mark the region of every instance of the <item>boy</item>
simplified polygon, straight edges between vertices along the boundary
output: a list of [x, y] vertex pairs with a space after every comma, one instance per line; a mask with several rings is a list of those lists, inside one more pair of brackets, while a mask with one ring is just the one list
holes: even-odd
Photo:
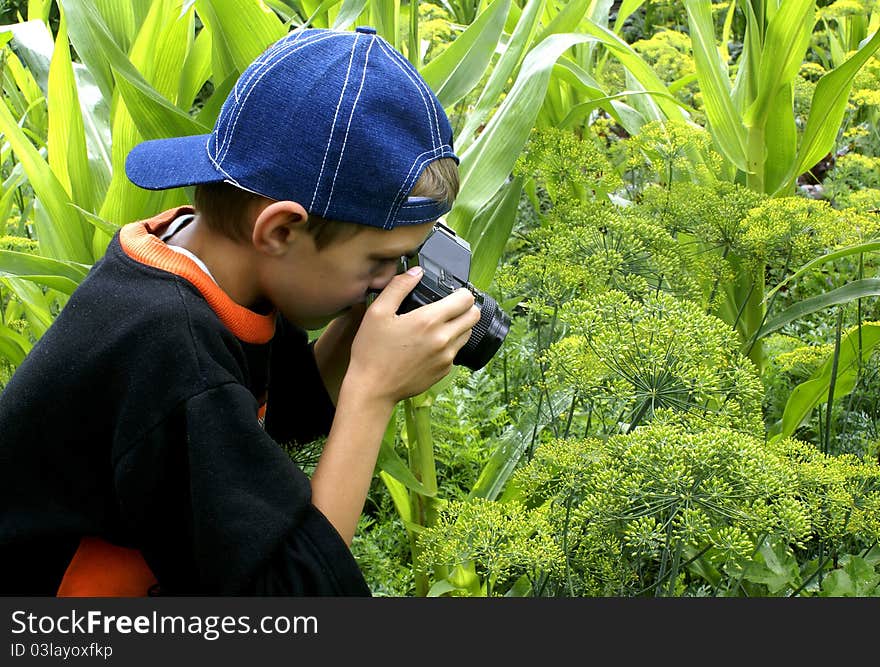
[[[369, 27], [355, 31], [297, 30], [270, 47], [244, 72], [223, 107], [210, 135], [143, 142], [129, 154], [125, 172], [134, 183], [149, 190], [196, 185], [195, 208], [183, 207], [123, 227], [0, 396], [1, 593], [32, 595], [371, 595], [349, 548], [368, 489], [381, 440], [396, 402], [424, 391], [445, 375], [480, 315], [467, 289], [400, 316], [395, 311], [421, 277], [417, 268], [396, 276], [398, 258], [416, 250], [458, 193], [457, 166], [450, 125], [437, 99], [413, 67]], [[278, 442], [308, 442], [323, 434], [328, 438], [311, 480], [292, 463]], [[317, 341], [310, 344], [305, 331], [329, 324]], [[366, 309], [367, 294], [382, 291]]]

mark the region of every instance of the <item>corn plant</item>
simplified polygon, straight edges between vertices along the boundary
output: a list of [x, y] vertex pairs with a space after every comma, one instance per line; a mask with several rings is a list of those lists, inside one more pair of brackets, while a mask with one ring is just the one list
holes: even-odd
[[[875, 32], [855, 53], [822, 76], [815, 89], [805, 127], [799, 138], [793, 110], [793, 83], [811, 41], [816, 18], [814, 0], [795, 0], [783, 3], [741, 3], [746, 25], [743, 49], [736, 66], [736, 76], [732, 81], [724, 49], [718, 47], [711, 3], [707, 0], [685, 0], [697, 77], [703, 97], [709, 129], [720, 152], [736, 169], [736, 177], [758, 192], [778, 196], [793, 194], [797, 177], [818, 162], [832, 147], [841, 125], [854, 76], [880, 45], [880, 32]], [[764, 364], [762, 344], [757, 334], [767, 315], [764, 301], [765, 281], [763, 267], [756, 266], [753, 272], [738, 277], [730, 298], [739, 313], [738, 323], [750, 348], [750, 355], [760, 370]], [[731, 3], [720, 41], [727, 44], [735, 3]]]

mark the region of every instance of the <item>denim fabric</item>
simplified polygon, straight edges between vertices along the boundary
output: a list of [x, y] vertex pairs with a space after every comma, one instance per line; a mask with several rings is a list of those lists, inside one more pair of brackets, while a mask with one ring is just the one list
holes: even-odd
[[275, 200], [294, 200], [321, 217], [385, 228], [432, 221], [449, 211], [450, 203], [407, 196], [426, 165], [437, 158], [455, 158], [450, 122], [434, 93], [412, 65], [371, 28], [362, 27], [353, 32], [305, 28], [290, 33], [267, 49], [242, 74], [224, 104], [211, 134], [147, 141], [135, 147], [127, 157], [126, 172], [130, 180], [141, 187], [153, 190], [224, 181]]

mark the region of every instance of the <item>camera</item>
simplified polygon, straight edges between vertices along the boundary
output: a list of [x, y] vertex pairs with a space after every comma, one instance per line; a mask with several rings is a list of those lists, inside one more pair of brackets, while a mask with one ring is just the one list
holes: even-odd
[[414, 255], [401, 257], [400, 272], [406, 271], [411, 266], [418, 265], [424, 270], [421, 280], [404, 300], [397, 313], [401, 314], [436, 301], [463, 287], [468, 289], [475, 296], [475, 303], [481, 314], [467, 342], [458, 352], [453, 363], [474, 370], [483, 368], [499, 349], [509, 330], [511, 319], [498, 305], [494, 299], [469, 283], [471, 256], [470, 245], [444, 224], [437, 222], [429, 235]]

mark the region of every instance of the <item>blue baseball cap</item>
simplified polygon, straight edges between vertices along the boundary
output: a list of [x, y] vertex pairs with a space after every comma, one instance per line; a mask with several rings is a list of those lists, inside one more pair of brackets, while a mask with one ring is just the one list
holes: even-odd
[[416, 69], [372, 28], [362, 27], [352, 31], [297, 29], [269, 47], [242, 74], [223, 105], [211, 134], [146, 141], [134, 147], [126, 159], [126, 174], [133, 183], [150, 191], [223, 181], [274, 200], [296, 200], [310, 213], [328, 219], [364, 224], [384, 229], [433, 221], [450, 210], [452, 202], [407, 196], [427, 164], [444, 156], [456, 160], [450, 123], [438, 99]]

